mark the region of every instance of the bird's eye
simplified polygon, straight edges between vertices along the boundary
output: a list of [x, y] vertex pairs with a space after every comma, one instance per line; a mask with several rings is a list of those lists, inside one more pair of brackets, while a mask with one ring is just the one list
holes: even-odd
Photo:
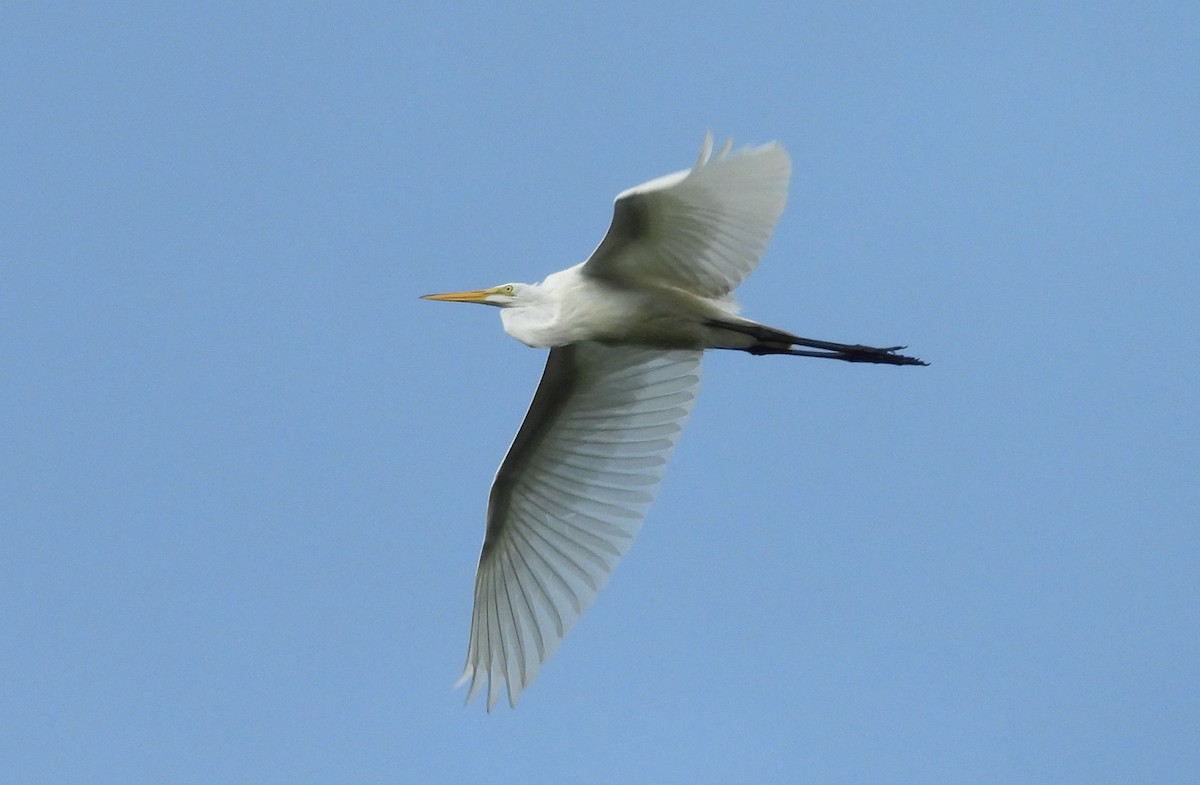
[[502, 287], [502, 293], [510, 296], [515, 293], [515, 289], [513, 285], [509, 284]]

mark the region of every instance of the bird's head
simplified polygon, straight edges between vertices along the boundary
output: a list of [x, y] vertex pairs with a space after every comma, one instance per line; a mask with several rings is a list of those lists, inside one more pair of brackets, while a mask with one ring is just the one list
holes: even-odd
[[527, 284], [517, 283], [509, 283], [486, 289], [437, 294], [424, 295], [422, 299], [453, 302], [462, 302], [486, 304], [501, 307], [510, 307], [522, 304], [522, 296], [527, 294], [533, 287]]

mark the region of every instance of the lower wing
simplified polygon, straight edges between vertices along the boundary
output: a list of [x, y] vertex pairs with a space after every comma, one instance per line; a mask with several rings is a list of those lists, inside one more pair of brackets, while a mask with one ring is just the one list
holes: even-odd
[[498, 471], [490, 493], [485, 538], [477, 571], [467, 660], [459, 684], [469, 681], [468, 703], [487, 682], [489, 711], [505, 685], [512, 706], [605, 582], [635, 536], [654, 497], [699, 387], [701, 351], [668, 351], [585, 342], [552, 349], [528, 413]]

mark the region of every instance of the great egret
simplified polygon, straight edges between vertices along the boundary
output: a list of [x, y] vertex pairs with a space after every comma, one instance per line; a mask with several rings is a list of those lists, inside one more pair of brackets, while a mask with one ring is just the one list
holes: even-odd
[[526, 416], [495, 476], [489, 496], [484, 540], [476, 575], [468, 654], [458, 686], [469, 680], [468, 704], [487, 680], [489, 712], [505, 685], [512, 706], [607, 579], [639, 529], [695, 398], [704, 349], [735, 349], [758, 355], [781, 354], [898, 365], [924, 365], [920, 360], [896, 353], [904, 347], [879, 348], [810, 340], [738, 316], [730, 293], [757, 265], [785, 203], [790, 171], [790, 158], [777, 142], [729, 154], [729, 141], [712, 157], [712, 136], [707, 134], [693, 168], [658, 178], [618, 194], [607, 236], [585, 262], [548, 276], [541, 284], [508, 283], [483, 290], [427, 295], [425, 299], [498, 305], [505, 332], [529, 346], [550, 348], [545, 370]]

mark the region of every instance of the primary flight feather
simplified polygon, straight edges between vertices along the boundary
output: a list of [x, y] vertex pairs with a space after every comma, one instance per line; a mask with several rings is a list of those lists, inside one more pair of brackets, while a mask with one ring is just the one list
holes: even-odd
[[511, 706], [595, 596], [633, 540], [660, 483], [697, 391], [703, 350], [734, 349], [758, 355], [780, 354], [898, 365], [924, 365], [920, 360], [896, 353], [904, 347], [879, 348], [806, 339], [738, 316], [731, 292], [757, 265], [786, 201], [791, 160], [776, 142], [731, 153], [728, 143], [713, 157], [711, 136], [707, 136], [693, 168], [661, 177], [618, 194], [609, 231], [587, 261], [547, 277], [541, 284], [512, 283], [481, 290], [431, 295], [427, 299], [499, 306], [505, 332], [530, 346], [550, 348], [545, 370], [525, 418], [494, 479], [488, 502], [484, 542], [477, 570], [466, 665], [459, 683], [469, 682], [468, 703], [487, 684], [487, 706], [490, 711], [504, 690]]

